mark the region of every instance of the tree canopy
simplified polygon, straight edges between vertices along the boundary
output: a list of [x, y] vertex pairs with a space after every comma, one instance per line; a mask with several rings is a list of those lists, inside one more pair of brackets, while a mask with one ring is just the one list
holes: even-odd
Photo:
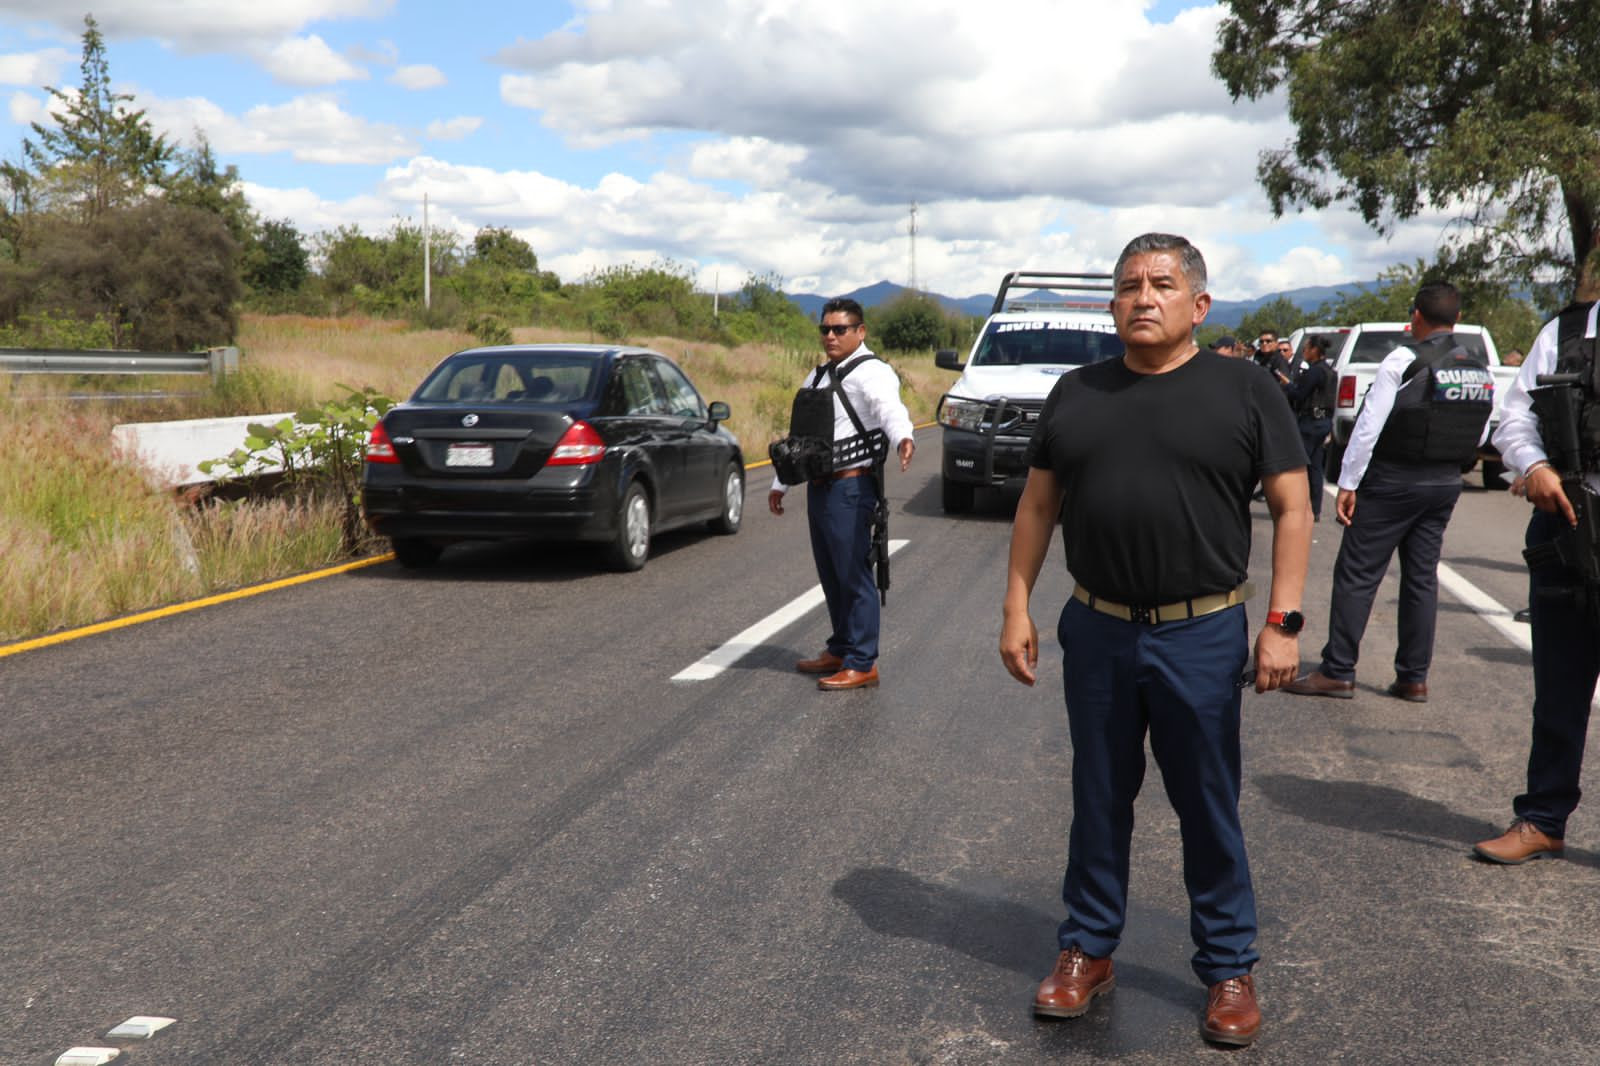
[[1256, 99], [1286, 85], [1295, 138], [1283, 148], [1262, 153], [1257, 175], [1277, 214], [1294, 205], [1320, 207], [1347, 201], [1380, 233], [1431, 208], [1457, 212], [1460, 225], [1450, 242], [1454, 266], [1522, 282], [1551, 281], [1560, 296], [1600, 297], [1600, 47], [1600, 4], [1586, 0], [1222, 0], [1229, 14], [1222, 24], [1211, 66], [1235, 98]]

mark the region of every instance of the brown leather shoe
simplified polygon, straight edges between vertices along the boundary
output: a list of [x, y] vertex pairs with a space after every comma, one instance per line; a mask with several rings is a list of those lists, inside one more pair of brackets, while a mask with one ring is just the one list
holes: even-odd
[[1061, 952], [1054, 970], [1039, 986], [1033, 1002], [1034, 1013], [1042, 1016], [1068, 1018], [1080, 1016], [1086, 1012], [1095, 996], [1111, 991], [1115, 986], [1113, 963], [1110, 958], [1091, 958], [1075, 947]]
[[879, 674], [875, 663], [872, 668], [864, 672], [851, 669], [844, 669], [827, 677], [819, 679], [817, 683], [819, 689], [826, 691], [835, 691], [859, 688], [877, 687], [879, 683]]
[[1549, 836], [1530, 822], [1517, 818], [1501, 836], [1475, 845], [1473, 850], [1476, 855], [1494, 863], [1516, 865], [1538, 857], [1560, 858], [1564, 851], [1564, 839]]
[[1212, 1042], [1234, 1046], [1248, 1046], [1257, 1038], [1262, 1021], [1255, 995], [1252, 975], [1248, 974], [1218, 982], [1210, 986], [1207, 1004], [1201, 1027], [1203, 1037]]
[[1428, 702], [1428, 691], [1426, 683], [1422, 682], [1409, 683], [1396, 680], [1387, 689], [1388, 694], [1394, 697], [1411, 702], [1423, 703]]
[[1330, 678], [1319, 671], [1314, 671], [1283, 686], [1281, 691], [1299, 695], [1309, 695], [1348, 699], [1353, 697], [1354, 681], [1341, 681]]
[[806, 674], [832, 674], [842, 669], [843, 665], [842, 658], [825, 650], [815, 658], [798, 661], [795, 665], [797, 671]]

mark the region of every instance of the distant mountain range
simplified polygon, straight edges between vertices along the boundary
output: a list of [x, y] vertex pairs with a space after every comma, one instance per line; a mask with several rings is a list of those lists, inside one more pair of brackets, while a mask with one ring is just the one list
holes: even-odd
[[[1271, 293], [1253, 299], [1237, 301], [1214, 300], [1206, 323], [1232, 327], [1238, 327], [1244, 316], [1277, 299], [1286, 299], [1303, 311], [1310, 312], [1343, 294], [1355, 291], [1370, 291], [1378, 287], [1378, 281], [1348, 283], [1332, 286], [1313, 286]], [[925, 293], [948, 310], [965, 315], [985, 317], [990, 313], [994, 297], [992, 292], [962, 297], [951, 297], [935, 293]], [[905, 287], [885, 280], [841, 295], [854, 299], [865, 307], [877, 307], [908, 291]], [[828, 297], [814, 294], [792, 294], [788, 298], [810, 317], [815, 318]], [[1030, 299], [1041, 303], [1064, 301], [1066, 297], [1041, 291], [1025, 295]], [[1285, 322], [1282, 328], [1293, 328]]]

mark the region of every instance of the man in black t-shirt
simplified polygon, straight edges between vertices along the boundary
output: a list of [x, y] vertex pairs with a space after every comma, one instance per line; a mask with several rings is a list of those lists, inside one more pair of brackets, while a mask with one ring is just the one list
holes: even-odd
[[1185, 884], [1190, 894], [1194, 971], [1210, 989], [1201, 1034], [1218, 1044], [1249, 1045], [1261, 1027], [1250, 970], [1257, 960], [1255, 903], [1238, 812], [1240, 780], [1240, 693], [1251, 652], [1244, 608], [1251, 537], [1250, 496], [1259, 479], [1274, 521], [1273, 572], [1266, 624], [1255, 641], [1255, 689], [1262, 692], [1292, 681], [1298, 664], [1297, 631], [1311, 526], [1304, 453], [1294, 419], [1277, 383], [1250, 362], [1198, 351], [1191, 335], [1209, 308], [1204, 261], [1183, 237], [1148, 233], [1128, 244], [1118, 261], [1110, 306], [1127, 355], [1064, 374], [1046, 401], [1029, 454], [1030, 472], [1013, 527], [1000, 652], [1009, 673], [1032, 686], [1040, 646], [1028, 603], [1059, 519], [1069, 571], [1078, 582], [1059, 619], [1068, 723], [1073, 748], [1071, 828], [1057, 966], [1036, 991], [1034, 1011], [1049, 1017], [1075, 1017], [1115, 984], [1111, 958], [1124, 928], [1134, 801], [1143, 778], [1146, 732], [1182, 829]]

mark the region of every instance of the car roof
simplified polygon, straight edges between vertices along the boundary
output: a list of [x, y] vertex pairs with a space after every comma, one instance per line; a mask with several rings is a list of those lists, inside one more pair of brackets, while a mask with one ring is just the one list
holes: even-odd
[[592, 355], [597, 356], [643, 354], [661, 356], [656, 350], [633, 346], [580, 343], [540, 343], [536, 344], [524, 344], [479, 346], [458, 351], [451, 355], [510, 354], [552, 352], [561, 352]]

